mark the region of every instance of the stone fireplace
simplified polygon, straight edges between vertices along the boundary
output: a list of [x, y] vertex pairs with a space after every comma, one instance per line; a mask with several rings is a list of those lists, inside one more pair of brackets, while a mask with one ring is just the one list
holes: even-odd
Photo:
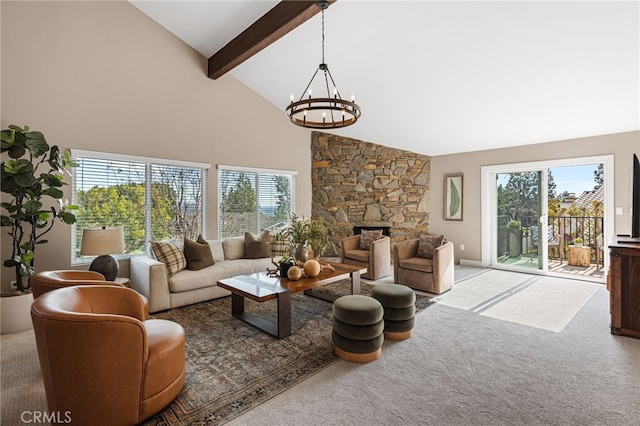
[[313, 131], [311, 139], [312, 173], [312, 218], [322, 218], [328, 226], [332, 243], [325, 253], [326, 257], [339, 255], [339, 240], [354, 234], [354, 227], [377, 229], [388, 229], [392, 243], [415, 237], [429, 231], [430, 209], [430, 157], [424, 155], [330, 134]]

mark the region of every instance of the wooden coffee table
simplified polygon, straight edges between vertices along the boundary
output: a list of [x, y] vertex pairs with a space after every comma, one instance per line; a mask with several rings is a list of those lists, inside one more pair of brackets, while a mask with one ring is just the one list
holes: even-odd
[[[265, 271], [253, 274], [234, 277], [218, 281], [217, 285], [232, 292], [232, 315], [237, 318], [279, 339], [283, 339], [291, 334], [291, 294], [299, 292], [327, 301], [334, 301], [335, 297], [315, 292], [314, 288], [349, 278], [351, 279], [351, 294], [360, 294], [360, 275], [367, 272], [366, 268], [331, 262], [321, 262], [333, 266], [335, 271], [324, 269], [319, 276], [312, 278], [303, 278], [295, 281], [279, 277], [271, 277]], [[277, 299], [277, 320], [275, 324], [245, 311], [244, 302], [246, 298], [258, 302], [264, 302], [273, 299]]]

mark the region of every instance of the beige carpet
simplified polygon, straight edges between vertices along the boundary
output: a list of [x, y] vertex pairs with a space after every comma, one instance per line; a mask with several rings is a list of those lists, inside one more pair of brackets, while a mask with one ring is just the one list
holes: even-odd
[[0, 373], [1, 381], [0, 404], [1, 415], [0, 424], [4, 426], [24, 424], [20, 418], [24, 411], [27, 421], [31, 420], [30, 413], [34, 411], [44, 412], [47, 408], [46, 398], [37, 354], [33, 329], [19, 333], [2, 335], [0, 339]]
[[[447, 294], [460, 298], [463, 294], [448, 293], [442, 296], [440, 302], [416, 316], [415, 334], [409, 341], [384, 343], [382, 357], [374, 363], [361, 365], [340, 361], [294, 387], [230, 422], [232, 426], [269, 425], [381, 425], [494, 426], [533, 425], [582, 426], [637, 426], [640, 422], [640, 339], [610, 335], [609, 329], [608, 293], [602, 284], [564, 328], [557, 332], [488, 317], [474, 310], [447, 306]], [[464, 281], [456, 285], [461, 293], [467, 290], [479, 306], [509, 297], [492, 290], [483, 298]], [[485, 278], [496, 278], [494, 274], [484, 273]], [[493, 280], [484, 282], [490, 290]], [[481, 281], [473, 280], [474, 285], [483, 285]]]
[[498, 298], [502, 298], [509, 294], [511, 290], [517, 288], [523, 283], [535, 277], [531, 275], [521, 273], [497, 270], [484, 270], [484, 272], [472, 276], [461, 281], [457, 280], [455, 285], [451, 290], [436, 298], [436, 301], [447, 306], [468, 310], [476, 309]]
[[542, 277], [530, 285], [518, 292], [484, 310], [480, 315], [556, 332], [562, 331], [602, 285], [589, 282], [549, 277]]

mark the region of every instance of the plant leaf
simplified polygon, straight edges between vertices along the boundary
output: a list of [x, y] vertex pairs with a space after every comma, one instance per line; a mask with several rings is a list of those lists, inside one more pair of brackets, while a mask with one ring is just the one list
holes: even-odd
[[70, 225], [75, 223], [76, 222], [76, 218], [74, 214], [67, 212], [60, 212], [59, 215], [58, 215], [63, 222]]
[[459, 210], [460, 206], [460, 196], [458, 191], [455, 185], [453, 179], [450, 182], [450, 194], [451, 198], [449, 206], [449, 217], [455, 217]]
[[24, 204], [24, 210], [27, 215], [36, 215], [42, 207], [42, 203], [38, 201], [32, 200], [30, 200], [25, 203]]
[[49, 188], [43, 192], [43, 195], [47, 195], [52, 197], [53, 198], [58, 199], [63, 198], [64, 194], [60, 189], [53, 187]]
[[38, 132], [30, 132], [27, 135], [26, 147], [30, 150], [34, 157], [39, 157], [45, 154], [49, 150], [49, 146], [44, 138], [40, 139], [32, 139], [28, 136], [33, 133], [40, 133]]
[[3, 151], [9, 148], [14, 143], [15, 139], [15, 132], [16, 131], [7, 129], [0, 132], [0, 138], [2, 149]]

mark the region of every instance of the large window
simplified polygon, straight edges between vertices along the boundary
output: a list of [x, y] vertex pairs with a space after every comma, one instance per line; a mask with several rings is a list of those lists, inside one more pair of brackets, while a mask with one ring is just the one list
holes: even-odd
[[80, 206], [76, 213], [77, 221], [73, 228], [72, 263], [84, 263], [88, 260], [79, 255], [82, 232], [84, 227], [123, 226], [125, 237], [125, 255], [147, 252], [148, 241], [172, 238], [181, 240], [185, 237], [195, 239], [199, 233], [205, 233], [204, 225], [206, 188], [208, 164], [185, 162], [142, 157], [73, 150], [73, 156], [79, 165], [73, 172], [73, 204]]
[[224, 238], [242, 236], [246, 232], [257, 234], [266, 229], [278, 229], [285, 226], [292, 211], [294, 203], [293, 197], [295, 186], [295, 172], [235, 167], [218, 165], [218, 193], [219, 209], [218, 238]]

